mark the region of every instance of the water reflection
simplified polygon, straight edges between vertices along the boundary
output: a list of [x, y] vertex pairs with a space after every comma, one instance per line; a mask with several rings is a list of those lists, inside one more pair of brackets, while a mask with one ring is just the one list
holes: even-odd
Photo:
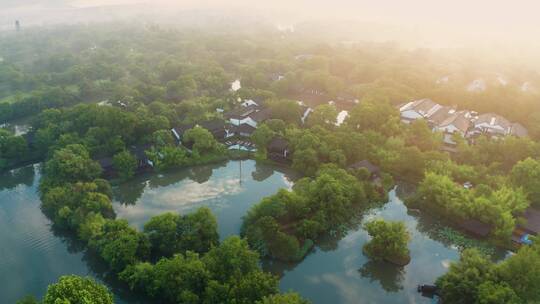
[[20, 168], [11, 170], [0, 174], [0, 191], [8, 189], [8, 190], [13, 189], [19, 185], [23, 185], [29, 187], [34, 183], [35, 170], [35, 166], [27, 166]]
[[402, 282], [404, 278], [404, 268], [384, 261], [376, 261], [370, 260], [361, 267], [358, 271], [362, 277], [367, 278], [372, 282], [378, 282], [385, 291], [390, 292], [396, 292], [403, 289], [403, 285]]
[[[402, 200], [398, 198], [395, 191], [390, 191], [389, 202], [366, 213], [343, 234], [337, 234], [320, 239], [315, 249], [300, 264], [282, 263], [267, 261], [263, 262], [263, 268], [281, 276], [280, 287], [282, 291], [294, 290], [311, 300], [314, 304], [333, 303], [353, 304], [364, 303], [430, 303], [430, 299], [425, 298], [416, 292], [416, 285], [433, 283], [438, 277], [446, 272], [450, 262], [459, 259], [459, 251], [456, 247], [432, 237], [441, 226], [434, 224], [438, 221], [425, 215], [409, 213]], [[362, 254], [362, 247], [370, 238], [360, 224], [374, 218], [382, 218], [395, 221], [404, 221], [411, 236], [409, 247], [412, 260], [406, 267], [400, 267], [384, 262], [372, 261]]]
[[270, 177], [274, 174], [274, 168], [271, 166], [261, 164], [257, 164], [255, 165], [255, 169], [251, 174], [252, 178], [256, 181], [262, 182], [263, 181]]
[[258, 164], [254, 161], [248, 160], [246, 161], [233, 161], [199, 167], [167, 173], [143, 176], [120, 186], [114, 189], [116, 203], [114, 205], [118, 217], [127, 219], [133, 226], [141, 228], [150, 217], [167, 212], [175, 212], [184, 213], [192, 211], [202, 206], [206, 206], [212, 209], [218, 220], [220, 236], [223, 238], [232, 234], [238, 234], [243, 216], [253, 204], [258, 203], [262, 198], [273, 194], [281, 188], [291, 188], [291, 177], [279, 168], [263, 164]]

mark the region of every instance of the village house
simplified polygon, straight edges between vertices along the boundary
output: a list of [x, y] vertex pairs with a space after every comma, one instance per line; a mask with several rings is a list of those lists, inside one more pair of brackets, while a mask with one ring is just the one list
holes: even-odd
[[176, 140], [178, 145], [182, 144], [182, 139], [184, 134], [187, 130], [191, 129], [196, 126], [199, 126], [206, 129], [213, 135], [216, 140], [220, 141], [225, 139], [234, 135], [231, 130], [232, 126], [225, 125], [225, 122], [219, 119], [215, 119], [209, 121], [198, 123], [200, 124], [186, 124], [177, 126], [171, 129], [171, 132]]
[[518, 245], [527, 244], [531, 244], [532, 242], [529, 236], [536, 236], [540, 234], [540, 210], [529, 207], [524, 213], [522, 217], [523, 221], [518, 224], [513, 232], [512, 239], [513, 242]]
[[487, 113], [479, 115], [475, 112], [464, 110], [458, 111], [453, 107], [443, 106], [434, 102], [430, 99], [419, 99], [421, 100], [412, 101], [400, 106], [399, 110], [400, 112], [401, 121], [405, 123], [410, 123], [415, 120], [422, 119], [426, 120], [433, 131], [438, 131], [444, 133], [444, 144], [451, 146], [456, 145], [452, 139], [452, 135], [457, 133], [466, 138], [473, 138], [480, 135], [487, 135], [491, 137], [498, 137], [509, 136], [524, 137], [528, 136], [527, 129], [522, 125], [518, 123], [512, 123], [505, 118], [497, 114], [491, 113]]
[[249, 99], [241, 103], [242, 106], [244, 107], [248, 107], [253, 106], [258, 107], [259, 105], [258, 103], [253, 100]]
[[97, 161], [102, 169], [102, 175], [108, 178], [109, 178], [113, 176], [115, 171], [112, 157], [106, 157], [98, 160]]
[[243, 137], [250, 137], [256, 129], [256, 128], [248, 124], [242, 124], [239, 126], [231, 126], [230, 133], [230, 134]]
[[357, 162], [348, 166], [349, 170], [357, 170], [364, 169], [368, 172], [370, 180], [374, 181], [375, 182], [380, 182], [381, 178], [381, 172], [380, 168], [369, 161], [367, 160], [364, 160]]
[[267, 146], [267, 150], [268, 158], [273, 160], [277, 162], [286, 163], [290, 162], [291, 155], [288, 142], [284, 139], [280, 137], [274, 137]]
[[483, 134], [487, 135], [491, 137], [502, 137], [510, 135], [520, 137], [526, 137], [528, 133], [525, 127], [518, 123], [513, 123], [509, 121], [505, 118], [497, 114], [493, 113], [486, 113], [480, 115], [472, 120], [473, 126], [474, 127], [470, 134], [471, 137], [477, 136]]
[[148, 157], [145, 152], [147, 150], [151, 149], [151, 145], [148, 144], [146, 145], [131, 146], [128, 151], [134, 156], [137, 161], [137, 170], [141, 171], [153, 168], [154, 164], [153, 163]]
[[409, 123], [415, 120], [420, 119], [428, 119], [438, 111], [442, 108], [442, 106], [434, 102], [430, 99], [419, 99], [421, 100], [412, 101], [403, 105], [399, 108], [401, 119], [401, 121], [405, 123]]
[[456, 221], [457, 226], [462, 230], [468, 233], [469, 234], [479, 238], [484, 238], [488, 236], [491, 232], [493, 230], [493, 226], [477, 220], [475, 219], [467, 219], [465, 220], [460, 220]]
[[235, 109], [225, 114], [225, 118], [234, 126], [239, 126], [242, 124], [247, 124], [253, 127], [257, 127], [257, 122], [252, 118], [252, 114], [253, 114], [260, 110], [260, 107], [255, 105], [251, 105], [247, 106], [242, 106]]
[[301, 114], [301, 120], [302, 124], [305, 124], [306, 121], [308, 116], [313, 112], [313, 110], [312, 108], [305, 105], [302, 101], [298, 101], [299, 106], [300, 104]]

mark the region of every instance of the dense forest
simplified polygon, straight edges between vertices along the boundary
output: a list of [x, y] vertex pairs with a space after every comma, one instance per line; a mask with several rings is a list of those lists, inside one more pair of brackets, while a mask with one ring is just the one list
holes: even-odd
[[[58, 228], [73, 232], [86, 249], [96, 253], [109, 268], [109, 272], [127, 287], [162, 303], [305, 303], [296, 293], [279, 294], [278, 278], [260, 269], [259, 256], [291, 261], [301, 260], [323, 235], [345, 229], [353, 218], [384, 199], [384, 194], [397, 180], [418, 186], [415, 193], [406, 201], [409, 206], [444, 216], [450, 222], [473, 219], [491, 226], [489, 241], [510, 248], [512, 232], [529, 206], [540, 206], [538, 199], [540, 168], [540, 103], [540, 75], [504, 64], [496, 68], [459, 54], [440, 54], [426, 50], [405, 51], [388, 44], [366, 44], [346, 45], [263, 27], [239, 31], [164, 28], [156, 25], [131, 25], [112, 23], [100, 25], [40, 28], [0, 35], [0, 122], [8, 123], [18, 118], [31, 117], [31, 131], [23, 136], [0, 130], [0, 168], [5, 169], [37, 160], [45, 161], [40, 188], [43, 211]], [[270, 162], [267, 148], [274, 138], [284, 139], [291, 151], [290, 166], [305, 177], [296, 182], [292, 191], [283, 190], [254, 206], [245, 217], [241, 237], [231, 237], [220, 243], [215, 216], [206, 208], [187, 215], [165, 214], [152, 218], [141, 232], [113, 214], [111, 187], [98, 160], [111, 156], [117, 175], [114, 182], [129, 179], [137, 173], [138, 149], [151, 161], [155, 170], [169, 170], [238, 156], [201, 124], [227, 120], [225, 114], [247, 98], [267, 107], [271, 118], [260, 124], [251, 137], [259, 150], [249, 157]], [[527, 280], [515, 281], [517, 268], [508, 265], [523, 263], [523, 259], [539, 264], [540, 254], [537, 247], [524, 247], [503, 263], [495, 265], [475, 252], [465, 252], [461, 261], [436, 283], [450, 302], [463, 292], [468, 295], [461, 303], [490, 303], [490, 292], [502, 286], [510, 304], [540, 301], [540, 295], [533, 290], [540, 274], [529, 271]], [[452, 154], [442, 151], [443, 135], [432, 131], [424, 120], [405, 125], [400, 122], [397, 104], [423, 97], [460, 108], [500, 113], [527, 126], [532, 137], [495, 140], [481, 137], [472, 144], [456, 136], [457, 150]], [[56, 289], [72, 282], [100, 292], [104, 304], [113, 301], [90, 281], [67, 276], [50, 289], [42, 303], [54, 303]], [[366, 159], [381, 168], [381, 185], [375, 186], [367, 171], [351, 170], [351, 165]], [[170, 131], [173, 126], [199, 124], [183, 133], [184, 146], [177, 143]], [[460, 267], [480, 273], [471, 284], [459, 283]], [[484, 91], [467, 91], [468, 84], [478, 78], [491, 79]], [[350, 115], [337, 126], [338, 103], [346, 104]], [[299, 99], [314, 109], [304, 124]], [[229, 88], [234, 80], [241, 79], [241, 88], [235, 92]], [[508, 85], [495, 81], [498, 74], [506, 74]], [[462, 186], [467, 182], [475, 186], [471, 190]]]

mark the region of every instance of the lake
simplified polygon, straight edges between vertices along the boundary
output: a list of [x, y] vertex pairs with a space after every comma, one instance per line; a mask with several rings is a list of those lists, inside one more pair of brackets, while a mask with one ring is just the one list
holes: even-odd
[[55, 282], [62, 274], [71, 274], [86, 275], [90, 273], [81, 253], [70, 252], [62, 238], [55, 236], [51, 229], [51, 223], [42, 213], [40, 209], [40, 202], [37, 192], [38, 183], [40, 178], [39, 165], [17, 169], [0, 175], [0, 272], [1, 276], [0, 293], [0, 303], [14, 303], [26, 294], [43, 295], [48, 285]]
[[[438, 221], [428, 217], [410, 213], [392, 190], [387, 204], [371, 211], [355, 226], [340, 237], [328, 237], [320, 242], [314, 251], [298, 264], [286, 264], [263, 260], [263, 268], [282, 276], [280, 287], [283, 291], [296, 290], [315, 304], [332, 303], [430, 303], [430, 299], [422, 298], [415, 290], [417, 284], [432, 283], [437, 277], [445, 272], [450, 262], [458, 259], [459, 253], [457, 247], [438, 239], [434, 231]], [[115, 199], [113, 205], [118, 217], [127, 219], [134, 227], [141, 228], [150, 217], [166, 212], [186, 213], [202, 206], [208, 206], [217, 217], [221, 239], [239, 232], [243, 216], [252, 205], [281, 188], [291, 188], [295, 177], [293, 173], [285, 169], [261, 164], [248, 160], [195, 167], [169, 173], [143, 175], [114, 188]], [[103, 266], [91, 256], [80, 251], [80, 246], [70, 238], [52, 230], [50, 221], [41, 214], [39, 198], [36, 192], [40, 177], [38, 165], [18, 169], [0, 176], [0, 271], [2, 275], [0, 287], [0, 303], [12, 303], [29, 293], [40, 297], [45, 293], [47, 285], [56, 281], [62, 274], [90, 275], [102, 279]], [[411, 234], [410, 248], [412, 260], [410, 264], [402, 268], [383, 263], [370, 262], [361, 252], [362, 245], [368, 240], [368, 235], [361, 227], [361, 222], [374, 217], [405, 221]], [[106, 281], [115, 293], [116, 303], [139, 303], [131, 295], [115, 288], [113, 282]]]

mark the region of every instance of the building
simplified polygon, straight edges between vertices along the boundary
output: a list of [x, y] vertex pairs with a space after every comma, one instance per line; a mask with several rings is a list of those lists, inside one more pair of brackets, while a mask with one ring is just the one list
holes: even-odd
[[239, 126], [232, 126], [231, 131], [230, 129], [231, 134], [243, 137], [250, 137], [256, 129], [256, 128], [248, 124], [243, 124]]
[[261, 109], [260, 107], [252, 105], [249, 106], [242, 106], [235, 109], [227, 113], [224, 117], [233, 125], [238, 126], [242, 124], [248, 124], [253, 127], [257, 127], [257, 122], [250, 116]]
[[380, 181], [381, 175], [381, 171], [379, 167], [371, 163], [371, 162], [367, 160], [363, 160], [353, 164], [348, 167], [351, 170], [355, 170], [366, 169], [370, 175], [370, 179], [373, 181]]
[[401, 119], [401, 121], [405, 123], [409, 123], [415, 120], [420, 119], [428, 119], [438, 111], [442, 108], [442, 106], [434, 102], [430, 99], [419, 99], [421, 100], [412, 101], [403, 105], [399, 108]]
[[137, 169], [140, 170], [144, 170], [148, 169], [153, 168], [154, 164], [153, 163], [148, 157], [145, 152], [147, 150], [151, 149], [151, 145], [147, 144], [148, 145], [143, 145], [133, 146], [129, 148], [129, 152], [134, 156], [137, 161]]
[[258, 107], [259, 105], [258, 103], [253, 100], [249, 99], [250, 100], [246, 100], [240, 104], [244, 107], [248, 107], [253, 106]]
[[278, 137], [274, 137], [267, 146], [267, 150], [268, 158], [273, 160], [279, 162], [285, 163], [290, 162], [291, 154], [288, 142], [284, 138]]
[[305, 123], [308, 117], [313, 111], [313, 109], [312, 108], [305, 105], [302, 101], [298, 101], [299, 106], [300, 104], [301, 114], [302, 112], [301, 120], [302, 124], [306, 124]]
[[176, 140], [178, 144], [182, 144], [182, 140], [185, 132], [190, 129], [196, 126], [199, 126], [206, 129], [213, 135], [216, 140], [220, 141], [232, 136], [231, 128], [223, 121], [219, 119], [215, 119], [209, 121], [198, 123], [200, 124], [186, 124], [177, 126], [171, 129], [171, 132]]
[[513, 123], [508, 120], [500, 115], [493, 113], [486, 113], [480, 115], [472, 120], [472, 122], [474, 129], [470, 132], [470, 136], [477, 136], [483, 134], [493, 137], [515, 136], [520, 137], [524, 137], [528, 136], [527, 129], [518, 123]]
[[187, 124], [189, 125], [180, 125], [173, 128], [171, 130], [172, 133], [177, 142], [177, 144], [182, 144], [182, 139], [185, 132], [186, 131], [194, 127], [196, 125], [192, 124]]
[[216, 119], [200, 123], [197, 125], [207, 130], [213, 135], [216, 140], [220, 141], [225, 139], [226, 138], [230, 137], [230, 133], [224, 121], [219, 119]]
[[265, 108], [251, 114], [249, 117], [257, 124], [253, 127], [255, 127], [259, 124], [260, 124], [267, 120], [271, 118], [271, 110], [267, 108]]
[[515, 136], [521, 138], [528, 137], [528, 131], [524, 126], [519, 123], [513, 123], [511, 127], [510, 134], [510, 135]]
[[494, 113], [487, 113], [479, 115], [475, 112], [466, 110], [458, 111], [453, 107], [440, 105], [434, 102], [430, 99], [425, 98], [404, 104], [399, 107], [401, 121], [405, 123], [410, 123], [415, 120], [422, 119], [426, 120], [433, 130], [441, 132], [445, 134], [445, 143], [452, 146], [456, 144], [452, 140], [452, 135], [458, 133], [465, 137], [475, 137], [484, 134], [493, 137], [513, 136], [520, 137], [524, 137], [528, 136], [528, 131], [524, 126], [518, 123], [513, 123], [502, 116]]
[[489, 224], [484, 223], [475, 219], [466, 219], [468, 220], [463, 220], [459, 221], [456, 223], [459, 228], [468, 233], [476, 237], [484, 238], [488, 236], [491, 232], [493, 230], [493, 226]]
[[467, 111], [460, 111], [450, 110], [447, 115], [440, 120], [434, 122], [434, 130], [442, 132], [448, 134], [453, 134], [458, 133], [465, 137], [471, 125], [471, 114]]
[[518, 226], [518, 227], [526, 233], [534, 235], [539, 235], [540, 233], [540, 210], [532, 208], [529, 208], [524, 212], [523, 217], [525, 219], [525, 223]]
[[98, 160], [97, 161], [102, 169], [102, 172], [103, 176], [107, 177], [111, 177], [113, 176], [115, 171], [114, 166], [113, 158], [109, 157], [105, 157]]

